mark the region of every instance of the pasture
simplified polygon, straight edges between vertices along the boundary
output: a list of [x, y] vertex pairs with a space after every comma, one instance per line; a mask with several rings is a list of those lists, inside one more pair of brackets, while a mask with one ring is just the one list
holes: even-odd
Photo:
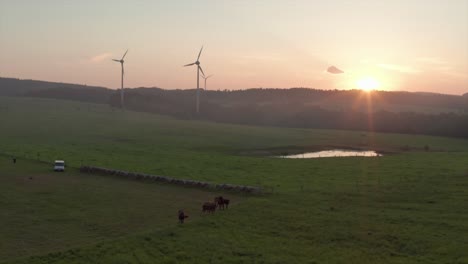
[[[54, 100], [0, 97], [1, 142], [0, 175], [1, 214], [0, 223], [0, 259], [13, 263], [468, 263], [468, 221], [468, 140], [421, 136], [344, 131], [239, 126], [196, 121], [183, 121], [155, 115], [111, 109], [107, 106]], [[131, 181], [108, 177], [83, 175], [72, 169], [63, 174], [50, 173], [50, 166], [39, 161], [48, 162], [60, 158], [76, 169], [81, 164], [214, 182], [262, 186], [268, 193], [257, 196], [239, 196], [228, 194], [234, 202], [228, 211], [204, 217], [190, 212], [199, 212], [201, 203], [215, 193], [184, 187]], [[293, 151], [323, 148], [328, 146], [374, 149], [393, 153], [377, 158], [360, 157], [294, 160], [265, 157], [278, 151]], [[176, 212], [182, 205], [191, 216], [184, 226], [176, 225]], [[19, 163], [12, 165], [9, 156], [16, 156]]]
[[[8, 157], [0, 156], [0, 165], [2, 169], [0, 192], [2, 209], [0, 233], [0, 253], [2, 259], [41, 254], [121, 237], [129, 234], [162, 229], [177, 224], [177, 211], [182, 208], [190, 216], [188, 221], [192, 221], [200, 217], [201, 205], [208, 200], [212, 200], [217, 193], [163, 184], [153, 184], [110, 177], [81, 174], [75, 169], [69, 169], [66, 173], [53, 172], [49, 164], [20, 159], [14, 165]], [[237, 202], [242, 198], [236, 197]]]

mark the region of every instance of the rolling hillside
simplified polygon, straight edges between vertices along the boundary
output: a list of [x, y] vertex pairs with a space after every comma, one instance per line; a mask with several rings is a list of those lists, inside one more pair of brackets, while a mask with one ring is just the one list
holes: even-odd
[[0, 78], [0, 96], [11, 96], [34, 97], [52, 98], [73, 100], [100, 103], [108, 103], [110, 97], [114, 91], [103, 87], [90, 86], [75, 84], [62, 83], [31, 80], [23, 80], [11, 78]]
[[[226, 123], [285, 127], [376, 131], [383, 132], [459, 137], [468, 137], [468, 101], [462, 96], [425, 93], [374, 91], [370, 93], [356, 90], [340, 91], [336, 90], [330, 91], [303, 88], [281, 89], [252, 89], [232, 91], [202, 91], [200, 114], [195, 114], [194, 107], [196, 93], [194, 89], [184, 90], [168, 90], [157, 88], [136, 88], [134, 89], [125, 89], [125, 108], [136, 111], [157, 113], [182, 119], [205, 120]], [[53, 98], [105, 104], [120, 108], [120, 92], [106, 88], [13, 79], [0, 79], [0, 95], [30, 97]]]
[[[311, 263], [464, 263], [468, 258], [466, 249], [467, 212], [460, 209], [467, 207], [468, 140], [412, 135], [369, 133], [353, 131], [294, 129], [231, 125], [197, 121], [183, 121], [152, 114], [117, 110], [105, 105], [46, 99], [0, 97], [0, 104], [8, 107], [8, 111], [0, 111], [2, 123], [0, 147], [0, 204], [2, 208], [0, 220], [0, 263], [194, 263]], [[260, 186], [267, 190], [266, 194], [254, 196], [224, 194], [234, 201], [229, 210], [211, 215], [200, 215], [200, 204], [216, 194], [193, 189], [150, 182], [136, 182], [117, 178], [81, 174], [75, 169], [82, 164], [220, 183], [233, 183]], [[337, 147], [381, 150], [385, 156], [374, 158], [281, 159], [272, 157], [276, 152], [303, 151]], [[52, 173], [50, 162], [59, 157], [68, 163], [68, 172], [61, 174]], [[177, 225], [175, 214], [182, 206], [193, 216], [183, 225]], [[11, 162], [11, 156], [18, 158], [16, 165]]]

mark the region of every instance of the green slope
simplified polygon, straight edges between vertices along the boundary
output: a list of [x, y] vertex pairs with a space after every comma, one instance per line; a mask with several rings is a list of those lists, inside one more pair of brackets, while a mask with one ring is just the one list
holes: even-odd
[[[72, 249], [50, 254], [37, 245], [41, 232], [24, 236], [31, 244], [33, 254], [39, 256], [17, 261], [27, 263], [349, 263], [462, 263], [468, 260], [466, 250], [468, 227], [468, 193], [468, 141], [448, 138], [322, 130], [287, 129], [225, 125], [202, 122], [179, 121], [155, 115], [114, 110], [105, 106], [51, 100], [0, 98], [0, 103], [9, 107], [0, 113], [2, 123], [0, 148], [2, 152], [19, 157], [18, 165], [30, 158], [48, 161], [63, 157], [71, 166], [86, 164], [193, 179], [263, 186], [273, 193], [263, 196], [249, 197], [222, 214], [195, 219], [182, 227], [167, 225], [163, 228], [147, 228], [122, 231], [120, 238], [104, 234], [105, 240], [89, 242], [66, 235]], [[378, 158], [339, 158], [304, 160], [272, 159], [257, 154], [320, 148], [329, 145], [379, 149], [395, 152], [404, 149], [415, 150], [395, 153]], [[145, 184], [115, 180], [106, 190], [111, 197], [128, 186], [134, 196], [139, 197], [158, 184]], [[19, 230], [30, 220], [14, 221], [10, 219], [22, 219], [21, 214], [12, 208], [4, 210], [8, 224]], [[67, 206], [75, 207], [83, 206], [85, 193], [70, 189]], [[39, 210], [35, 217], [52, 228], [58, 216]], [[37, 197], [27, 193], [16, 195], [6, 193], [2, 196], [13, 201]], [[107, 205], [96, 203], [96, 210], [116, 206], [122, 201], [109, 199]], [[31, 166], [31, 174], [40, 176], [45, 172]], [[16, 243], [12, 236], [2, 240], [2, 245]], [[183, 194], [187, 188], [170, 187], [174, 189], [161, 197], [180, 190]], [[81, 185], [89, 177], [74, 176]], [[51, 191], [56, 200], [65, 193]], [[141, 204], [140, 213], [146, 215], [145, 208], [151, 205]], [[7, 188], [13, 190], [19, 184], [13, 181]], [[121, 213], [131, 216], [134, 212], [122, 209]], [[0, 172], [5, 176], [9, 170], [2, 166]], [[421, 151], [427, 144], [431, 152]], [[94, 201], [92, 197], [87, 197], [89, 204]], [[24, 177], [22, 173], [10, 177]], [[5, 249], [4, 255], [13, 254]], [[112, 222], [104, 218], [102, 223]], [[133, 183], [141, 187], [135, 189]]]

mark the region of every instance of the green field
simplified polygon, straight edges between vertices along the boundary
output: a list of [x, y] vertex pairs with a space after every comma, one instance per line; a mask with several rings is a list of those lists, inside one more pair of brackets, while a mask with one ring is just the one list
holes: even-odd
[[[468, 263], [468, 140], [423, 136], [325, 130], [290, 129], [241, 126], [192, 121], [181, 121], [146, 113], [124, 112], [106, 106], [54, 100], [0, 97], [0, 139], [0, 206], [0, 260], [15, 263]], [[208, 216], [200, 216], [200, 203], [214, 196], [213, 192], [154, 183], [137, 182], [109, 177], [84, 175], [71, 168], [64, 174], [51, 172], [50, 162], [56, 159], [65, 159], [68, 165], [76, 168], [83, 164], [213, 182], [262, 186], [268, 193], [255, 196], [228, 194], [234, 202], [230, 210]], [[325, 148], [330, 146], [374, 149], [391, 153], [379, 158], [337, 158], [298, 160], [271, 158], [263, 155]], [[176, 223], [175, 215], [180, 206], [192, 213], [188, 222], [182, 226]], [[17, 165], [11, 163], [10, 156], [18, 157]]]

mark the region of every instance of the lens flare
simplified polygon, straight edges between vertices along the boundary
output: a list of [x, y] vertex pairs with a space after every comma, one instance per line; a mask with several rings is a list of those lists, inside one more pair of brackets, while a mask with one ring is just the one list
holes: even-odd
[[371, 77], [364, 77], [366, 78], [359, 79], [356, 83], [357, 87], [362, 90], [365, 91], [372, 91], [378, 89], [380, 86], [380, 82], [375, 79]]

